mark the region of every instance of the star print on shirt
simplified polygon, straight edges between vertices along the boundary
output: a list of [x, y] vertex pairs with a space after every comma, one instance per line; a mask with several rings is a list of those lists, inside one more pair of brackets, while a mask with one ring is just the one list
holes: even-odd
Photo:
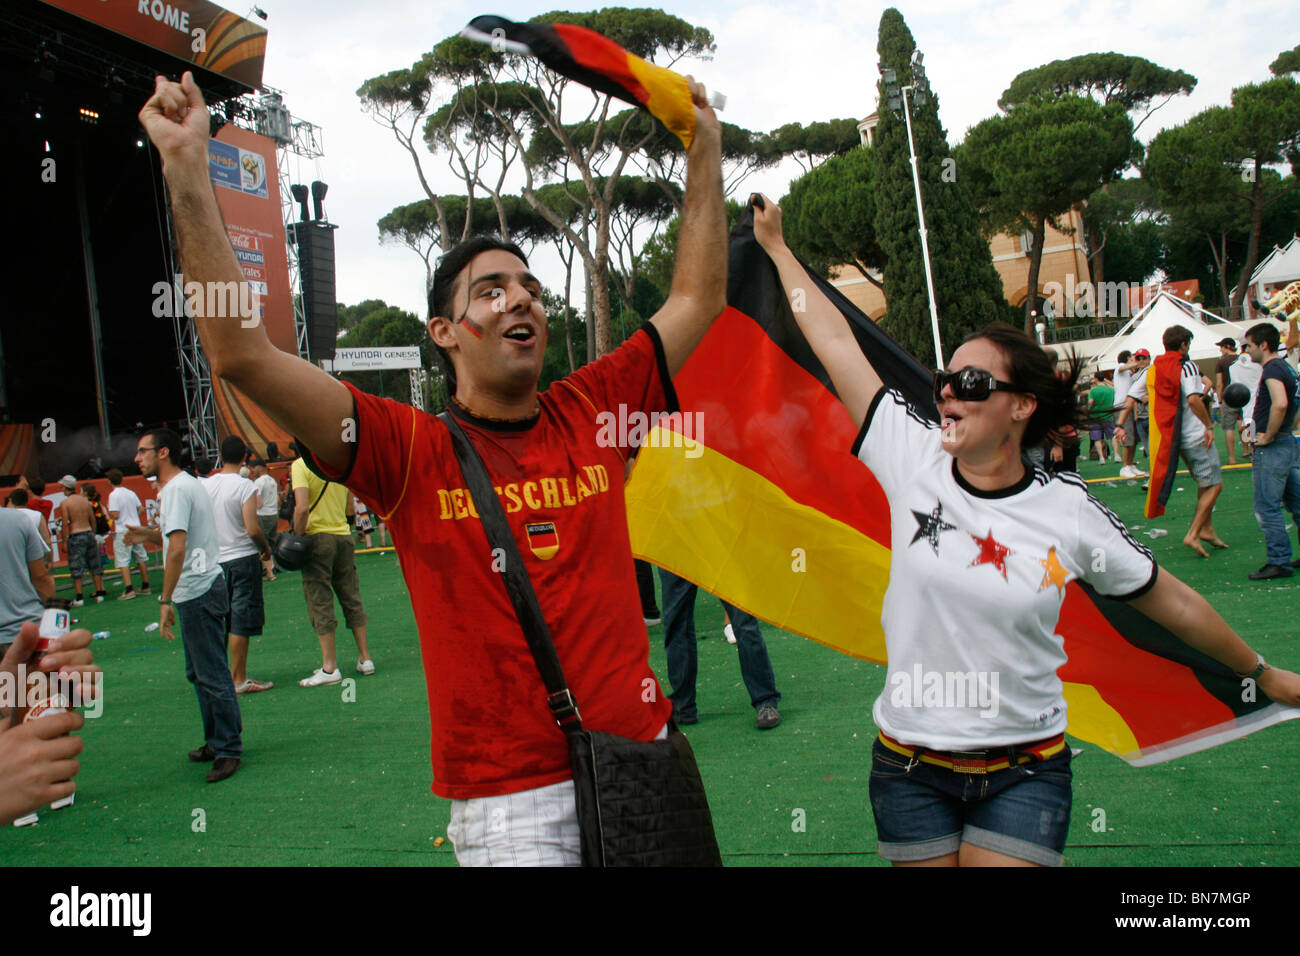
[[909, 546], [922, 539], [926, 539], [937, 556], [939, 553], [939, 539], [942, 532], [948, 530], [956, 530], [956, 526], [950, 524], [942, 520], [942, 502], [937, 502], [935, 508], [928, 514], [911, 509], [918, 523], [918, 528]]
[[971, 563], [970, 568], [986, 563], [993, 564], [1007, 581], [1006, 558], [1015, 552], [994, 540], [991, 530], [984, 539], [974, 535], [970, 536], [980, 548], [980, 555]]
[[1045, 573], [1038, 591], [1045, 590], [1048, 586], [1055, 585], [1058, 590], [1058, 597], [1062, 594], [1065, 586], [1068, 582], [1069, 571], [1058, 561], [1054, 546], [1049, 549], [1048, 557], [1037, 561], [1044, 567]]

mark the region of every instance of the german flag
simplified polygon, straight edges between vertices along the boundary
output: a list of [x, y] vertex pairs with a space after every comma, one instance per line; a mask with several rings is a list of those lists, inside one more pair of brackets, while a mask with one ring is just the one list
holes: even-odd
[[1162, 516], [1172, 490], [1178, 465], [1181, 442], [1182, 409], [1181, 392], [1182, 356], [1180, 352], [1166, 352], [1158, 356], [1146, 372], [1146, 383], [1148, 396], [1148, 448], [1151, 467], [1143, 515], [1148, 519]]
[[695, 118], [689, 87], [685, 77], [636, 56], [600, 34], [582, 27], [566, 24], [519, 23], [497, 16], [476, 16], [461, 32], [462, 36], [492, 45], [495, 50], [534, 56], [554, 71], [601, 92], [648, 110], [689, 148], [693, 139]]
[[[775, 268], [754, 238], [748, 213], [731, 236], [727, 308], [674, 380], [682, 411], [700, 413], [691, 455], [668, 435], [643, 445], [627, 493], [633, 551], [765, 620], [852, 656], [883, 663], [886, 655], [880, 614], [890, 567], [890, 515], [881, 486], [850, 451], [858, 429], [833, 391], [829, 378], [799, 331]], [[1126, 604], [1109, 600], [1078, 581], [1068, 583], [1058, 625], [1069, 659], [1061, 671], [1073, 734], [1137, 764], [1162, 762], [1300, 715], [1275, 703]], [[811, 279], [840, 310], [886, 385], [899, 390], [920, 414], [935, 417], [930, 375], [821, 277]]]

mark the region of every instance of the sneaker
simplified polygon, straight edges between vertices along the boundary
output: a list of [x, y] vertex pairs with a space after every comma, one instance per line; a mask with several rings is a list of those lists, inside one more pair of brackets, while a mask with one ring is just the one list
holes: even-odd
[[274, 688], [273, 682], [267, 681], [260, 681], [249, 678], [234, 687], [237, 695], [261, 692]]
[[136, 592], [133, 590], [127, 590], [116, 599], [122, 601], [130, 600], [136, 598]]
[[218, 782], [231, 776], [240, 769], [241, 762], [239, 758], [233, 757], [220, 757], [215, 760], [213, 767], [206, 776], [206, 781], [210, 783]]
[[731, 624], [727, 624], [724, 629], [724, 636], [729, 644], [734, 645], [737, 643], [737, 639], [735, 635]]
[[102, 591], [98, 591], [94, 595], [96, 603], [103, 603], [106, 597], [106, 592]]
[[1132, 478], [1140, 478], [1149, 477], [1147, 472], [1139, 468], [1135, 465], [1133, 467], [1133, 471]]
[[367, 659], [363, 661], [359, 660], [357, 663], [356, 668], [357, 672], [366, 675], [373, 675], [375, 672], [375, 665], [372, 659]]
[[75, 608], [79, 607], [83, 607], [85, 603], [81, 597], [77, 597], [71, 602], [70, 606]]
[[756, 725], [758, 729], [763, 730], [775, 728], [780, 724], [782, 719], [776, 706], [768, 704], [759, 708], [757, 712]]
[[341, 681], [341, 673], [337, 669], [331, 672], [327, 672], [322, 668], [317, 668], [311, 676], [299, 681], [300, 686], [307, 687], [312, 687], [338, 683]]
[[1286, 566], [1272, 565], [1265, 565], [1259, 570], [1248, 575], [1249, 580], [1269, 580], [1277, 578], [1282, 578], [1291, 577], [1293, 574], [1292, 568]]

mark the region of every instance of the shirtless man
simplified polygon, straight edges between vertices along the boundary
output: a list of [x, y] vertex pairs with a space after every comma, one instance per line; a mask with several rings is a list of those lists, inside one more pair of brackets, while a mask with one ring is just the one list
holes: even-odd
[[106, 595], [103, 585], [101, 558], [95, 531], [95, 520], [90, 501], [77, 491], [75, 477], [66, 474], [59, 482], [66, 494], [58, 509], [66, 535], [66, 545], [68, 553], [68, 563], [76, 596], [71, 606], [78, 607], [83, 606], [82, 580], [87, 572], [91, 573], [95, 588], [95, 601], [102, 604]]

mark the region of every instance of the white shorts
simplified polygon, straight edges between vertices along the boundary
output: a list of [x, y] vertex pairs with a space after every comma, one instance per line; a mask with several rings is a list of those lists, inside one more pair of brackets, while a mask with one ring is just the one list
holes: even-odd
[[116, 569], [129, 568], [133, 563], [132, 558], [134, 553], [135, 562], [147, 563], [148, 559], [146, 550], [144, 545], [139, 543], [129, 546], [125, 544], [123, 531], [115, 534], [113, 539], [114, 565]]
[[454, 847], [459, 865], [466, 867], [505, 866], [510, 867], [581, 866], [580, 836], [573, 781], [567, 780], [556, 784], [504, 795], [453, 801], [447, 835]]
[[[581, 846], [574, 785], [571, 779], [556, 784], [504, 795], [453, 801], [447, 835], [454, 847], [459, 865], [465, 867], [503, 866], [508, 867], [581, 866]], [[667, 739], [666, 724], [654, 739]]]

